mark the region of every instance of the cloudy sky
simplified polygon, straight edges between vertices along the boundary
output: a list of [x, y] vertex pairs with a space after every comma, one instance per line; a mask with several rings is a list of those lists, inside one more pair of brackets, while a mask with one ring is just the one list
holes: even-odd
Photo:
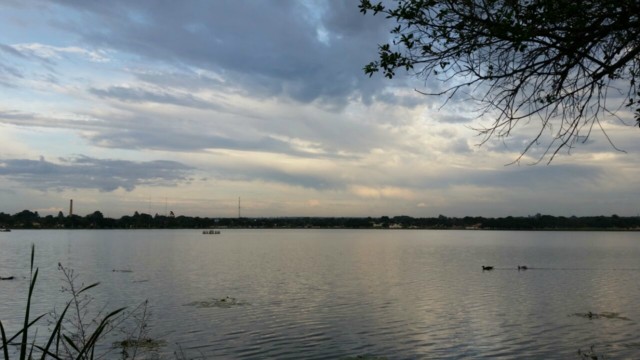
[[376, 44], [386, 41], [390, 24], [382, 18], [360, 15], [356, 1], [290, 0], [266, 1], [166, 1], [2, 0], [0, 8], [0, 212], [14, 213], [27, 208], [45, 214], [67, 211], [69, 199], [74, 199], [75, 213], [82, 215], [98, 210], [111, 217], [139, 212], [231, 217], [237, 216], [238, 197], [242, 198], [242, 216], [444, 216], [497, 216], [542, 214], [563, 215], [637, 215], [640, 211], [640, 189], [635, 182], [639, 177], [640, 131], [613, 119], [603, 123], [611, 140], [626, 153], [615, 150], [600, 131], [595, 131], [586, 143], [558, 156], [551, 164], [528, 165], [538, 159], [536, 149], [513, 166], [531, 133], [523, 127], [508, 139], [496, 139], [479, 146], [482, 139], [471, 128], [491, 122], [488, 118], [477, 118], [469, 101], [453, 102], [442, 108], [443, 100], [418, 94], [414, 89], [427, 91], [441, 85], [401, 74], [394, 80], [365, 76], [361, 68], [376, 56]]

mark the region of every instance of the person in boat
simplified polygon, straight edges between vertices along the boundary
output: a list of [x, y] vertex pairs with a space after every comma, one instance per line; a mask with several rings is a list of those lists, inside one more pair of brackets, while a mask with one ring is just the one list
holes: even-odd
[[518, 265], [518, 270], [526, 270], [529, 268], [526, 266], [522, 266]]

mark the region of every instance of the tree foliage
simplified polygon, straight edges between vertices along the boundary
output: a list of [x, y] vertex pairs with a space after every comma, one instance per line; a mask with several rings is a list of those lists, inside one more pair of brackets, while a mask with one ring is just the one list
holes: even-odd
[[623, 217], [614, 214], [610, 216], [569, 217], [538, 214], [524, 217], [509, 216], [501, 218], [495, 218], [478, 216], [458, 218], [441, 215], [429, 218], [415, 218], [408, 216], [354, 217], [311, 217], [217, 218], [184, 216], [170, 217], [157, 214], [153, 217], [142, 212], [135, 216], [124, 216], [118, 219], [105, 217], [99, 222], [91, 219], [98, 211], [83, 217], [76, 215], [62, 219], [58, 219], [51, 216], [31, 218], [32, 223], [23, 223], [23, 212], [12, 215], [0, 212], [0, 228], [28, 229], [33, 228], [100, 229], [179, 229], [274, 228], [285, 228], [372, 229], [376, 228], [391, 229], [397, 228], [412, 229], [510, 229], [530, 230], [541, 229], [622, 230], [640, 231], [640, 216]]
[[379, 58], [363, 68], [370, 76], [377, 72], [393, 79], [398, 69], [413, 71], [425, 80], [435, 78], [445, 83], [445, 90], [433, 95], [446, 95], [448, 99], [461, 92], [468, 92], [480, 105], [480, 115], [494, 119], [485, 127], [479, 130], [485, 141], [493, 137], [503, 138], [509, 136], [514, 128], [536, 119], [540, 122], [539, 131], [523, 150], [524, 155], [547, 133], [552, 137], [542, 158], [548, 156], [550, 162], [561, 149], [569, 150], [579, 141], [586, 141], [594, 128], [604, 131], [602, 120], [610, 116], [625, 121], [616, 114], [626, 106], [635, 113], [635, 120], [640, 127], [639, 89], [637, 83], [640, 72], [640, 0], [594, 0], [580, 1], [558, 0], [398, 0], [392, 3], [373, 3], [369, 0], [361, 0], [359, 7], [362, 13], [384, 14], [398, 25], [390, 31], [394, 40], [379, 46]]

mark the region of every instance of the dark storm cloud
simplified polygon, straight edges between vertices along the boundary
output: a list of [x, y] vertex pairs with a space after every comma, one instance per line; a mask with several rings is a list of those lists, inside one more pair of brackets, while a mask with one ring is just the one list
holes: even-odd
[[134, 2], [117, 0], [110, 2], [60, 1], [61, 5], [80, 12], [85, 23], [58, 22], [58, 26], [77, 33], [83, 37], [88, 46], [110, 48], [144, 57], [153, 62], [160, 60], [170, 64], [193, 66], [223, 74], [224, 78], [231, 84], [257, 96], [286, 96], [304, 103], [317, 100], [337, 109], [348, 102], [350, 97], [356, 96], [368, 101], [381, 89], [383, 80], [379, 77], [367, 78], [361, 68], [375, 57], [378, 43], [385, 40], [389, 24], [381, 17], [364, 16], [358, 12], [357, 2], [320, 2], [314, 3], [295, 1], [249, 2], [227, 1], [190, 1], [187, 6], [182, 2]]
[[98, 159], [84, 156], [79, 156], [74, 158], [60, 159], [60, 163], [52, 163], [41, 157], [40, 160], [16, 159], [0, 160], [0, 176], [5, 177], [29, 187], [41, 190], [86, 189], [95, 189], [108, 192], [121, 188], [130, 191], [139, 185], [156, 186], [174, 186], [181, 182], [187, 181], [187, 175], [195, 169], [178, 162], [161, 160], [144, 162], [137, 162], [121, 160]]

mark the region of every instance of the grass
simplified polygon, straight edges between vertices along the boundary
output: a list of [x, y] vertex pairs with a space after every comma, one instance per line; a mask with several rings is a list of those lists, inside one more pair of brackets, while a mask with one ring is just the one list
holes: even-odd
[[0, 359], [10, 360], [9, 346], [15, 345], [20, 348], [16, 355], [19, 360], [44, 359], [48, 358], [59, 359], [96, 360], [96, 346], [110, 326], [112, 320], [121, 315], [126, 308], [121, 308], [107, 313], [95, 322], [96, 326], [92, 329], [83, 326], [80, 318], [80, 328], [76, 328], [76, 332], [71, 332], [62, 325], [68, 320], [68, 309], [73, 308], [79, 317], [82, 302], [81, 297], [85, 292], [99, 285], [99, 283], [95, 283], [76, 289], [73, 285], [73, 274], [65, 271], [65, 275], [72, 285], [72, 299], [67, 302], [63, 310], [56, 318], [53, 329], [45, 336], [46, 342], [37, 344], [37, 331], [30, 337], [32, 328], [47, 314], [43, 314], [31, 319], [31, 309], [33, 292], [37, 282], [39, 269], [34, 267], [35, 248], [32, 244], [31, 252], [29, 286], [27, 301], [22, 328], [10, 337], [6, 334], [4, 326], [0, 320], [0, 329], [2, 357]]

